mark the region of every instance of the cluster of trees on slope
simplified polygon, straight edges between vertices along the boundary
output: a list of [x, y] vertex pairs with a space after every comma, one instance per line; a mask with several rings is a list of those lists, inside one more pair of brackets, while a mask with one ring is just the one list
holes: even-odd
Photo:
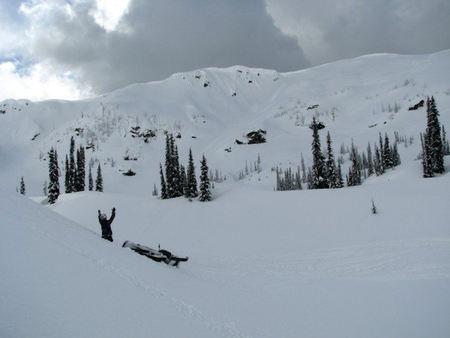
[[422, 155], [423, 177], [432, 177], [436, 174], [444, 173], [445, 169], [443, 156], [450, 154], [450, 148], [448, 140], [446, 138], [445, 128], [442, 125], [442, 132], [439, 120], [439, 112], [436, 106], [434, 97], [427, 98], [427, 127], [424, 135], [421, 135], [422, 147]]
[[245, 168], [239, 171], [238, 178], [239, 180], [243, 180], [244, 179], [250, 174], [254, 172], [259, 173], [262, 171], [261, 162], [261, 158], [259, 153], [258, 153], [256, 161], [255, 161], [249, 165], [247, 161], [246, 160], [245, 167]]
[[[68, 193], [83, 191], [86, 189], [85, 156], [85, 150], [83, 146], [78, 147], [75, 160], [75, 141], [73, 137], [71, 138], [69, 155], [66, 155], [65, 162], [65, 192]], [[51, 205], [57, 200], [60, 194], [60, 186], [59, 182], [60, 172], [58, 161], [58, 155], [55, 148], [51, 148], [48, 154], [49, 160], [49, 171], [48, 200]], [[95, 183], [95, 190], [101, 192], [103, 191], [103, 181], [101, 167], [99, 163], [97, 170], [97, 175]], [[92, 173], [92, 166], [89, 164], [88, 184], [88, 188], [91, 192], [94, 188], [94, 185]]]
[[[276, 190], [302, 190], [302, 182], [307, 184], [308, 189], [340, 188], [344, 186], [343, 176], [341, 170], [341, 161], [336, 162], [334, 158], [330, 133], [327, 134], [327, 140], [326, 157], [321, 148], [319, 132], [325, 126], [314, 118], [310, 127], [313, 131], [312, 153], [313, 157], [313, 165], [307, 171], [302, 156], [301, 161], [302, 176], [299, 165], [295, 173], [289, 168], [283, 171], [276, 167], [277, 177]], [[401, 161], [397, 144], [400, 139], [396, 132], [393, 146], [386, 132], [383, 138], [380, 132], [378, 143], [374, 143], [373, 152], [370, 142], [367, 147], [367, 151], [360, 153], [357, 147], [352, 143], [350, 151], [350, 156], [351, 165], [346, 176], [346, 186], [353, 186], [362, 184], [363, 180], [374, 174], [378, 176], [384, 174], [387, 170], [399, 165]], [[421, 157], [423, 166], [423, 177], [432, 177], [445, 171], [443, 156], [450, 155], [450, 145], [444, 127], [439, 125], [439, 113], [434, 98], [427, 98], [427, 126], [425, 134], [421, 135], [422, 147]]]
[[[209, 171], [206, 159], [203, 154], [201, 164], [200, 185], [197, 189], [197, 182], [193, 157], [191, 148], [189, 151], [189, 155], [187, 169], [179, 162], [179, 158], [178, 149], [172, 134], [167, 134], [166, 137], [165, 162], [165, 174], [161, 163], [160, 166], [161, 192], [161, 199], [168, 199], [183, 196], [190, 199], [197, 198], [201, 201], [209, 201], [212, 199], [211, 190], [211, 185], [208, 173]], [[156, 188], [154, 190], [153, 196], [155, 194]]]
[[[325, 156], [321, 147], [319, 131], [325, 127], [321, 122], [317, 122], [314, 117], [310, 127], [313, 132], [312, 152], [313, 158], [313, 165], [306, 170], [302, 155], [301, 162], [302, 175], [300, 175], [300, 168], [299, 166], [294, 174], [290, 168], [283, 172], [277, 168], [277, 181], [276, 190], [298, 190], [302, 189], [302, 182], [307, 184], [307, 189], [334, 189], [344, 187], [344, 181], [341, 166], [341, 161], [336, 162], [333, 151], [331, 136], [328, 131], [327, 135]], [[372, 174], [381, 175], [387, 170], [396, 166], [401, 163], [396, 140], [391, 147], [389, 138], [386, 133], [383, 139], [380, 133], [379, 138], [379, 144], [374, 143], [374, 155], [370, 143], [368, 143], [367, 152], [360, 153], [357, 147], [352, 143], [349, 157], [352, 163], [346, 176], [346, 186], [353, 186], [362, 184], [363, 180]]]
[[222, 170], [216, 169], [214, 171], [211, 168], [209, 171], [209, 178], [211, 182], [221, 183], [225, 181], [227, 179], [226, 175], [223, 175], [221, 171]]

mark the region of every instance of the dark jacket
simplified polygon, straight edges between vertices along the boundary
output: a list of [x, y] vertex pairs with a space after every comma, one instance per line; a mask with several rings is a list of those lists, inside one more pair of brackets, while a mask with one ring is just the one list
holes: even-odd
[[112, 234], [111, 225], [115, 217], [115, 208], [113, 208], [111, 217], [108, 219], [105, 217], [103, 217], [99, 209], [98, 214], [98, 218], [101, 226], [102, 232], [102, 237], [112, 237]]

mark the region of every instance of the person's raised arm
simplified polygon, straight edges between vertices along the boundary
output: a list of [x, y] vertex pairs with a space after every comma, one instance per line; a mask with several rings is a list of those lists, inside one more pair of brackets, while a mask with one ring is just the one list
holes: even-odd
[[109, 222], [110, 225], [113, 221], [115, 217], [115, 212], [116, 210], [114, 206], [112, 209], [111, 219], [110, 217]]

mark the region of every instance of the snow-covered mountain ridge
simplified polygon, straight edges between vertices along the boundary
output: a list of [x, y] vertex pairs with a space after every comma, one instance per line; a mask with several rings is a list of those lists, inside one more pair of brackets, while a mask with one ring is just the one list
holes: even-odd
[[[287, 73], [236, 66], [224, 69], [210, 68], [184, 73], [175, 74], [163, 81], [132, 85], [95, 98], [79, 101], [53, 101], [33, 102], [25, 100], [7, 100], [0, 103], [0, 120], [2, 153], [14, 148], [16, 156], [23, 156], [19, 171], [13, 160], [5, 165], [18, 176], [28, 178], [29, 186], [36, 195], [45, 177], [46, 164], [41, 160], [50, 148], [55, 145], [61, 154], [67, 153], [71, 136], [75, 136], [77, 144], [94, 145], [97, 152], [87, 155], [104, 162], [115, 162], [119, 167], [107, 174], [114, 181], [114, 172], [130, 168], [130, 163], [123, 163], [122, 158], [129, 153], [139, 158], [139, 162], [131, 165], [134, 169], [144, 171], [147, 179], [157, 184], [158, 164], [162, 161], [164, 130], [182, 136], [177, 140], [182, 158], [186, 157], [188, 147], [192, 147], [195, 155], [206, 154], [212, 166], [233, 177], [245, 166], [245, 161], [254, 161], [259, 153], [266, 168], [298, 162], [300, 151], [310, 161], [310, 132], [308, 126], [313, 116], [317, 116], [331, 133], [336, 150], [342, 142], [348, 145], [353, 141], [364, 148], [368, 141], [375, 142], [379, 133], [398, 131], [402, 137], [417, 139], [425, 124], [424, 109], [408, 112], [408, 108], [427, 96], [435, 95], [443, 124], [449, 123], [450, 84], [448, 80], [450, 73], [450, 50], [434, 54], [417, 56], [405, 56], [385, 54], [371, 55], [337, 62], [300, 71]], [[237, 146], [235, 140], [245, 141], [245, 133], [262, 128], [267, 131], [267, 144], [256, 146]], [[155, 132], [156, 137], [146, 139], [141, 137], [133, 138], [130, 130], [137, 127], [142, 135], [146, 131]]]

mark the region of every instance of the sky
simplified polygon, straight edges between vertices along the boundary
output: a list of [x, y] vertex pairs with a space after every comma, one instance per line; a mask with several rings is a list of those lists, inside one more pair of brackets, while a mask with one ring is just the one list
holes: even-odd
[[244, 0], [24, 0], [0, 0], [0, 19], [3, 25], [0, 34], [0, 100], [8, 98], [37, 100], [50, 99], [79, 99], [101, 94], [135, 83], [164, 79], [172, 74], [207, 67], [226, 67], [236, 65], [274, 69], [281, 72], [297, 70], [337, 60], [375, 53], [421, 54], [450, 49], [450, 0]]

